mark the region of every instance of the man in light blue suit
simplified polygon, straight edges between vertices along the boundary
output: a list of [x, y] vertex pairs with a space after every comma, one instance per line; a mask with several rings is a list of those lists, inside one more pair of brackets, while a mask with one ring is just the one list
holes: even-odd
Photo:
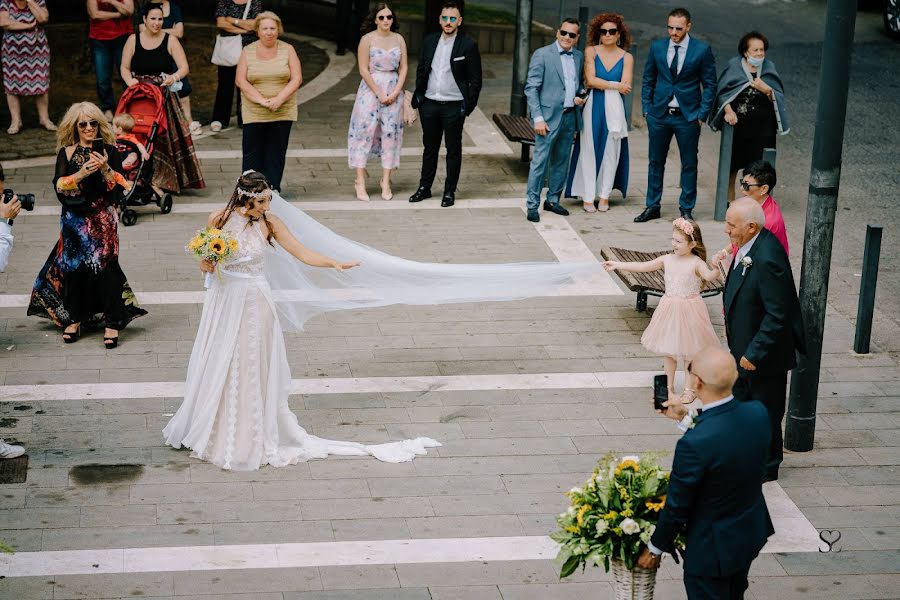
[[691, 15], [685, 8], [676, 8], [669, 13], [667, 26], [669, 38], [654, 40], [651, 44], [644, 70], [641, 89], [642, 110], [648, 126], [649, 142], [648, 181], [645, 210], [633, 220], [642, 223], [659, 217], [665, 164], [671, 140], [674, 134], [678, 145], [681, 163], [681, 193], [678, 206], [682, 217], [692, 219], [697, 193], [698, 144], [701, 126], [711, 112], [716, 94], [717, 81], [714, 56], [709, 45], [690, 37]]
[[582, 83], [583, 53], [574, 47], [578, 38], [580, 25], [577, 19], [565, 19], [557, 30], [557, 41], [534, 52], [531, 59], [524, 91], [535, 132], [535, 150], [529, 173], [527, 193], [527, 220], [539, 223], [540, 217], [538, 210], [544, 178], [549, 168], [548, 192], [542, 209], [564, 216], [570, 213], [559, 203], [564, 187], [575, 134], [581, 127], [580, 106], [584, 103]]

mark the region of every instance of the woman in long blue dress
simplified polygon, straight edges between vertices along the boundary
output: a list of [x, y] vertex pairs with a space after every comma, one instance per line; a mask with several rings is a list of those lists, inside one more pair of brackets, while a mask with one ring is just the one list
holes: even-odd
[[631, 42], [630, 34], [620, 14], [604, 13], [595, 17], [590, 24], [590, 45], [585, 52], [584, 70], [586, 87], [591, 90], [583, 110], [583, 128], [576, 141], [570, 167], [566, 193], [567, 197], [581, 197], [585, 212], [606, 212], [609, 208], [609, 199], [612, 189], [621, 190], [624, 199], [627, 191], [629, 157], [627, 140], [628, 128], [625, 118], [623, 97], [632, 91], [633, 57], [627, 50]]

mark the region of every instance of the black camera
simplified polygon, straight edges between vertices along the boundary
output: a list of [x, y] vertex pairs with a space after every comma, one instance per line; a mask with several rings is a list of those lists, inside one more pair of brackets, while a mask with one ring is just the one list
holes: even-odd
[[[20, 202], [23, 210], [28, 211], [33, 211], [35, 204], [35, 198], [34, 194], [18, 194], [18, 199]], [[10, 189], [3, 189], [3, 203], [5, 204], [10, 203], [15, 195], [16, 195], [14, 191]]]

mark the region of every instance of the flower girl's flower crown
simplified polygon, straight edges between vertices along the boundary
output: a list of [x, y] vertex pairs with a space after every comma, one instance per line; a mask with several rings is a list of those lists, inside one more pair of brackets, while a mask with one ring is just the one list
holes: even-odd
[[694, 226], [689, 221], [682, 217], [680, 217], [673, 221], [673, 226], [677, 228], [690, 238], [690, 240], [694, 241]]

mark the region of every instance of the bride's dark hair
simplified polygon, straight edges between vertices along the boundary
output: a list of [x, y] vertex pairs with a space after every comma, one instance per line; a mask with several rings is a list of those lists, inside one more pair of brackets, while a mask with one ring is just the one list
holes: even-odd
[[[250, 170], [243, 173], [239, 178], [233, 194], [217, 222], [216, 227], [222, 228], [233, 212], [240, 209], [251, 210], [255, 207], [257, 197], [267, 191], [271, 194], [271, 187], [263, 174], [257, 171]], [[266, 225], [268, 231], [266, 240], [270, 245], [274, 245], [272, 241], [274, 238], [272, 228], [264, 213], [260, 218]], [[256, 219], [251, 219], [249, 226]]]

